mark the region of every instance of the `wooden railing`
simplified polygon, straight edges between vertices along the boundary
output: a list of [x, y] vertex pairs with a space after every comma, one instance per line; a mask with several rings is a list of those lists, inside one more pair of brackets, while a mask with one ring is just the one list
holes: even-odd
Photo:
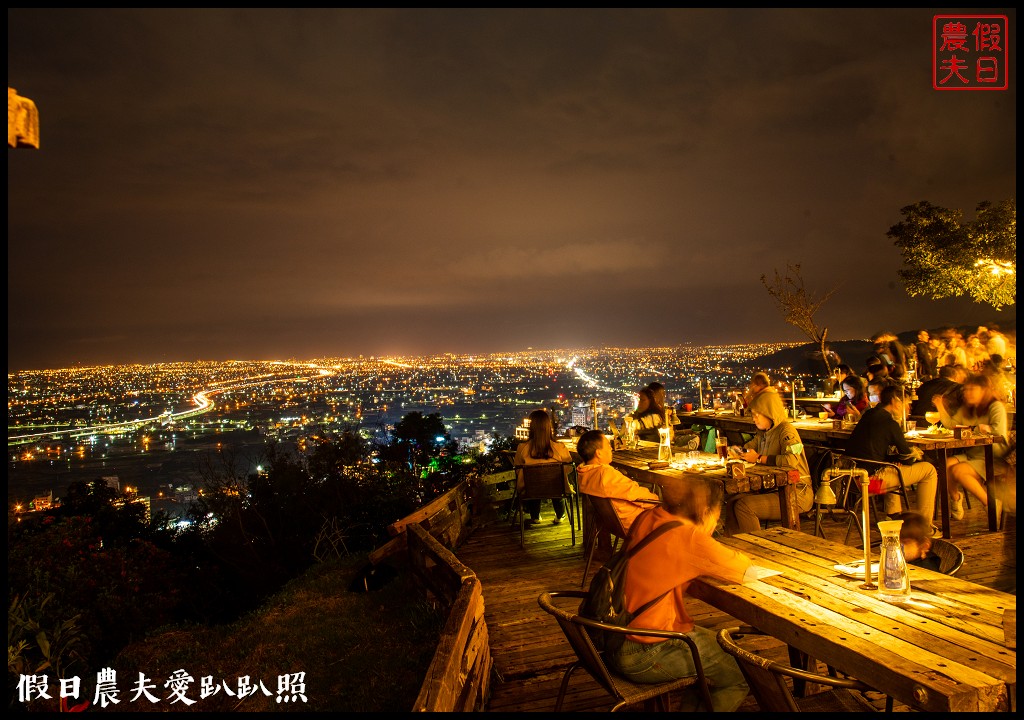
[[473, 523], [489, 515], [495, 505], [511, 498], [514, 473], [501, 473], [470, 481], [465, 481], [409, 516], [391, 525], [388, 529], [393, 539], [370, 554], [373, 563], [405, 550], [410, 569], [429, 594], [448, 611], [448, 617], [413, 709], [420, 712], [484, 711], [490, 694], [491, 659], [481, 583], [474, 572], [459, 561], [452, 551], [472, 532]]
[[407, 527], [409, 555], [415, 572], [435, 596], [447, 603], [450, 608], [447, 621], [413, 709], [424, 712], [460, 712], [485, 710], [490, 690], [491, 659], [481, 583], [473, 571], [461, 564], [454, 555], [417, 524]]

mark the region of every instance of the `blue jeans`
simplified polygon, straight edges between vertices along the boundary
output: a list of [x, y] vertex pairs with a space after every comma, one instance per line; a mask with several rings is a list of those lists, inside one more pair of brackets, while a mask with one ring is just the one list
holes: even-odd
[[[605, 658], [609, 667], [627, 679], [639, 683], [657, 683], [679, 678], [695, 676], [696, 670], [690, 648], [683, 641], [670, 639], [651, 644], [639, 643], [626, 639], [618, 652]], [[697, 626], [688, 635], [697, 647], [706, 677], [711, 682], [710, 692], [714, 712], [734, 712], [748, 696], [749, 688], [735, 659], [724, 651], [717, 642], [716, 632]], [[684, 694], [682, 710], [690, 712], [706, 710], [696, 688], [687, 688]]]

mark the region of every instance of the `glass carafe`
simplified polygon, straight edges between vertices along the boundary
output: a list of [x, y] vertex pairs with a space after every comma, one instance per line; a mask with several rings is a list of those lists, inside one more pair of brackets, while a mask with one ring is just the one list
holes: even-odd
[[623, 440], [627, 449], [635, 449], [637, 445], [636, 422], [632, 417], [628, 416], [623, 419], [623, 426], [624, 436]]
[[908, 569], [900, 538], [900, 531], [903, 521], [899, 520], [879, 521], [878, 526], [882, 538], [878, 580], [878, 588], [879, 596], [887, 600], [894, 601], [905, 600], [910, 596], [910, 586]]

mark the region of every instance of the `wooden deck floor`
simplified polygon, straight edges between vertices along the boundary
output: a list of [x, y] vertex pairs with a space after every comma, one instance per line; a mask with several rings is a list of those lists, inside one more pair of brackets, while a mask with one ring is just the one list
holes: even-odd
[[[576, 546], [571, 546], [568, 522], [556, 526], [547, 522], [526, 531], [526, 547], [520, 547], [518, 527], [512, 531], [507, 521], [497, 520], [477, 528], [467, 543], [456, 552], [461, 561], [476, 572], [482, 583], [494, 671], [489, 711], [498, 712], [553, 711], [563, 673], [575, 657], [555, 622], [538, 607], [537, 598], [544, 590], [579, 588], [585, 561], [579, 532]], [[962, 521], [953, 521], [952, 538], [965, 552], [966, 560], [958, 577], [1016, 594], [1015, 521], [1012, 516], [1004, 531], [989, 533], [983, 509], [973, 507]], [[563, 711], [604, 711], [610, 708], [609, 696], [581, 670], [573, 675]], [[715, 630], [741, 624], [732, 617], [694, 599], [688, 610], [698, 624]], [[846, 535], [846, 521], [824, 520], [825, 537], [842, 543]], [[782, 660], [787, 660], [785, 645], [769, 639], [767, 651]], [[740, 710], [758, 711], [757, 702], [750, 697]], [[856, 530], [851, 534], [850, 545], [860, 545]], [[805, 532], [814, 526], [804, 519]], [[552, 516], [549, 508], [544, 509], [549, 521]], [[881, 708], [885, 698], [875, 698]]]

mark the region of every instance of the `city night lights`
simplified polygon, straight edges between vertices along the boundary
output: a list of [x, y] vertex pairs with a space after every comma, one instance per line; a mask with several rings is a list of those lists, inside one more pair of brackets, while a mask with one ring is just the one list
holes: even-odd
[[[120, 482], [139, 486], [139, 495], [174, 498], [178, 486], [194, 486], [199, 479], [185, 461], [191, 450], [248, 447], [254, 470], [259, 446], [268, 441], [288, 441], [301, 449], [311, 440], [355, 427], [368, 439], [383, 439], [396, 422], [410, 412], [439, 413], [452, 437], [464, 448], [484, 447], [492, 438], [509, 436], [532, 409], [545, 406], [557, 414], [562, 425], [574, 424], [574, 407], [585, 407], [596, 397], [602, 415], [618, 416], [632, 409], [636, 391], [654, 377], [666, 383], [672, 401], [694, 401], [700, 378], [720, 397], [744, 385], [752, 371], [748, 363], [793, 343], [710, 346], [681, 345], [676, 347], [531, 350], [513, 353], [390, 357], [324, 358], [311, 361], [166, 363], [151, 365], [106, 366], [11, 373], [8, 378], [9, 503], [27, 507], [37, 493], [59, 492], [73, 477], [118, 474]], [[153, 466], [139, 477], [124, 468]], [[27, 476], [37, 478], [31, 490], [19, 482]], [[50, 477], [58, 487], [41, 487], [42, 477]]]

